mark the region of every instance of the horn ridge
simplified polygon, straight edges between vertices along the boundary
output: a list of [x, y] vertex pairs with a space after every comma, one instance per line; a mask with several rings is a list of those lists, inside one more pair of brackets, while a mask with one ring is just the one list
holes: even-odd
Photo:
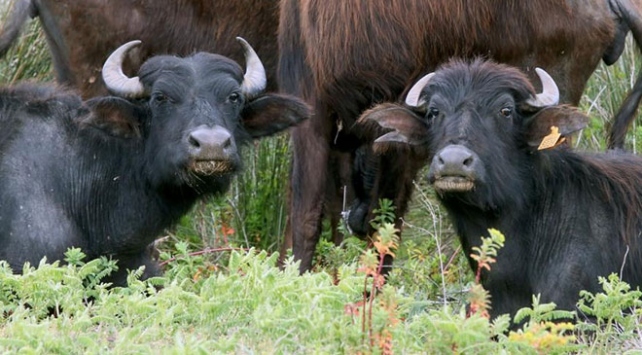
[[535, 70], [542, 83], [542, 92], [538, 94], [533, 98], [527, 100], [526, 103], [534, 107], [543, 107], [557, 105], [559, 102], [559, 90], [555, 82], [551, 76], [544, 70], [538, 67]]
[[102, 74], [103, 80], [108, 90], [116, 95], [127, 98], [137, 98], [145, 95], [145, 91], [144, 87], [137, 76], [132, 78], [127, 77], [124, 73], [122, 67], [123, 62], [126, 55], [131, 49], [141, 44], [141, 40], [136, 40], [125, 43], [118, 48], [107, 58], [102, 69]]
[[250, 98], [256, 96], [266, 88], [267, 82], [266, 73], [263, 65], [257, 54], [247, 41], [241, 37], [236, 37], [243, 47], [245, 52], [246, 64], [246, 68], [241, 89], [244, 94]]
[[432, 77], [436, 73], [432, 72], [427, 74], [417, 81], [407, 93], [405, 101], [406, 105], [413, 107], [417, 107], [424, 103], [419, 100], [422, 92], [424, 88]]

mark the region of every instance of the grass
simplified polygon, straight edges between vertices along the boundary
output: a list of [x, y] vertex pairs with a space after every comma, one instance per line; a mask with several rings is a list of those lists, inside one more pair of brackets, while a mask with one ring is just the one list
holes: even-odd
[[[480, 316], [466, 317], [464, 305], [475, 280], [446, 216], [425, 181], [419, 179], [404, 225], [403, 241], [395, 252], [397, 257], [387, 285], [380, 290], [380, 301], [371, 308], [369, 327], [364, 327], [365, 307], [361, 300], [366, 280], [362, 272], [365, 243], [349, 237], [341, 249], [324, 240], [318, 248], [323, 266], [299, 278], [296, 265], [290, 263], [283, 272], [273, 266], [285, 223], [285, 198], [290, 150], [287, 134], [248, 146], [244, 156], [246, 168], [227, 196], [199, 204], [162, 238], [162, 259], [167, 261], [165, 277], [140, 283], [133, 274], [128, 287], [108, 291], [95, 276], [112, 265], [104, 260], [84, 262], [76, 251], [69, 266], [43, 264], [20, 275], [12, 275], [5, 266], [0, 269], [0, 348], [0, 352], [21, 353], [231, 353], [386, 353], [389, 349], [401, 353], [487, 353], [622, 352], [641, 347], [638, 292], [612, 278], [604, 279], [605, 293], [585, 297], [602, 301], [583, 308], [586, 314], [598, 314], [602, 322], [596, 327], [582, 323], [573, 331], [545, 324], [553, 309], [536, 301], [529, 313], [544, 322], [529, 324], [520, 332], [507, 335], [503, 330], [509, 320], [501, 319], [493, 323]], [[623, 56], [613, 67], [600, 66], [591, 79], [580, 104], [592, 121], [575, 142], [578, 149], [599, 151], [605, 149], [605, 126], [636, 78], [639, 57], [630, 42]], [[9, 84], [24, 80], [48, 81], [53, 79], [45, 41], [37, 22], [32, 22], [17, 46], [0, 62], [0, 81]], [[635, 152], [641, 148], [642, 129], [635, 123], [627, 139], [627, 147]], [[256, 248], [251, 251], [229, 251], [221, 248]], [[161, 291], [152, 285], [163, 284]], [[53, 308], [58, 316], [49, 316]]]
[[[31, 21], [27, 27], [23, 31], [21, 38], [7, 53], [0, 63], [0, 83], [9, 84], [13, 84], [19, 81], [48, 81], [53, 80], [52, 64], [45, 37], [42, 33], [41, 27], [37, 21]], [[10, 5], [14, 1], [0, 3], [0, 8]], [[1, 18], [3, 24], [6, 14], [3, 10]]]
[[[611, 66], [600, 65], [594, 73], [588, 83], [579, 106], [591, 119], [588, 127], [584, 129], [577, 142], [577, 148], [594, 151], [603, 151], [606, 146], [606, 128], [617, 111], [626, 94], [633, 86], [639, 72], [639, 64], [640, 56], [630, 35], [627, 39], [627, 46], [621, 58]], [[639, 125], [639, 112], [638, 117], [633, 123], [625, 142], [625, 149], [637, 153], [642, 146], [642, 129]]]

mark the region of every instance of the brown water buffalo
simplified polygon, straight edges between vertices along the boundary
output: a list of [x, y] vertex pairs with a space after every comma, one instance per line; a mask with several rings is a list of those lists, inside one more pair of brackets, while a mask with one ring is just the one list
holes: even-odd
[[[345, 183], [353, 198], [347, 223], [358, 234], [368, 234], [373, 210], [380, 198], [388, 198], [395, 203], [397, 218], [404, 215], [413, 188], [412, 181], [426, 156], [420, 149], [374, 155], [368, 145], [373, 139], [353, 125], [362, 112], [378, 102], [398, 100], [415, 80], [449, 58], [456, 56], [466, 58], [480, 56], [519, 67], [531, 79], [536, 79], [533, 67], [542, 67], [555, 78], [560, 90], [560, 102], [578, 104], [587, 81], [601, 60], [608, 64], [615, 62], [622, 52], [626, 35], [631, 31], [638, 45], [642, 42], [642, 18], [637, 8], [627, 0], [562, 0], [516, 1], [413, 0], [399, 1], [369, 0], [283, 0], [280, 7], [278, 84], [281, 90], [304, 98], [316, 109], [313, 117], [292, 131], [293, 151], [288, 233], [285, 242], [291, 242], [295, 259], [301, 260], [300, 271], [310, 270], [325, 209], [336, 209], [340, 185]], [[638, 80], [632, 93], [616, 120], [629, 120], [636, 111], [642, 90], [642, 80]], [[337, 177], [337, 160], [353, 168], [351, 182]], [[535, 86], [539, 86], [539, 80], [533, 80]]]
[[276, 88], [275, 74], [277, 59], [278, 0], [139, 0], [135, 1], [123, 0], [16, 0], [0, 38], [0, 54], [4, 53], [15, 40], [28, 17], [38, 17], [44, 30], [51, 52], [57, 80], [61, 84], [79, 89], [84, 98], [107, 94], [100, 75], [104, 59], [122, 43], [135, 39], [141, 40], [143, 45], [130, 53], [124, 64], [126, 73], [133, 74], [142, 63], [152, 55], [169, 54], [184, 56], [200, 51], [219, 53], [239, 62], [243, 62], [243, 53], [233, 38], [239, 35], [252, 44], [266, 67], [269, 90]]

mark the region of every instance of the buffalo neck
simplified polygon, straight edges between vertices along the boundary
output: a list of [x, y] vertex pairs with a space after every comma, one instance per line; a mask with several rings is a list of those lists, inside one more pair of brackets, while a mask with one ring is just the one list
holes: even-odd
[[97, 253], [107, 253], [139, 247], [149, 244], [166, 228], [174, 224], [196, 201], [197, 193], [185, 187], [175, 187], [176, 191], [171, 194], [167, 192], [169, 188], [160, 188], [151, 184], [148, 178], [145, 166], [144, 145], [142, 140], [124, 140], [117, 138], [107, 138], [97, 141], [95, 135], [81, 131], [78, 136], [79, 145], [87, 148], [67, 158], [65, 178], [60, 182], [66, 185], [61, 191], [67, 191], [62, 203], [85, 234], [93, 236], [89, 249]]

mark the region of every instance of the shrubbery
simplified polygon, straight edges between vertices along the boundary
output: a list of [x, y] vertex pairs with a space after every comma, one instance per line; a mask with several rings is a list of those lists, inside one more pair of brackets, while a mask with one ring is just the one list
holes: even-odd
[[[275, 267], [277, 255], [253, 249], [246, 251], [229, 251], [226, 264], [208, 265], [202, 255], [192, 256], [183, 244], [175, 249], [183, 252], [179, 255], [164, 254], [173, 260], [167, 264], [166, 276], [145, 281], [139, 281], [140, 270], [130, 274], [128, 287], [109, 289], [99, 279], [114, 269], [114, 262], [104, 259], [83, 262], [81, 251], [72, 249], [67, 254], [68, 264], [62, 266], [43, 262], [37, 267], [26, 266], [22, 275], [14, 275], [4, 262], [0, 266], [0, 352], [20, 353], [186, 353], [394, 353], [501, 353], [622, 352], [639, 346], [640, 292], [631, 290], [614, 275], [601, 280], [604, 293], [582, 295], [580, 310], [587, 316], [595, 317], [591, 323], [578, 316], [578, 325], [551, 322], [561, 316], [568, 317], [572, 312], [556, 311], [553, 304], [541, 304], [535, 296], [532, 308], [522, 309], [514, 321], [528, 320], [520, 331], [507, 333], [511, 321], [506, 315], [490, 322], [483, 308], [492, 306], [492, 300], [482, 298], [467, 314], [465, 305], [454, 309], [450, 302], [434, 304], [418, 301], [403, 288], [381, 283], [377, 254], [394, 252], [396, 241], [393, 225], [383, 224], [374, 254], [365, 251], [358, 263], [346, 263], [337, 268], [335, 277], [324, 270], [299, 276], [298, 265], [288, 261], [283, 271]], [[484, 264], [492, 266], [492, 254], [497, 244], [488, 243], [476, 254]], [[468, 293], [483, 292], [475, 282]], [[502, 237], [500, 233], [493, 231], [493, 239]], [[364, 291], [377, 297], [366, 297]]]

